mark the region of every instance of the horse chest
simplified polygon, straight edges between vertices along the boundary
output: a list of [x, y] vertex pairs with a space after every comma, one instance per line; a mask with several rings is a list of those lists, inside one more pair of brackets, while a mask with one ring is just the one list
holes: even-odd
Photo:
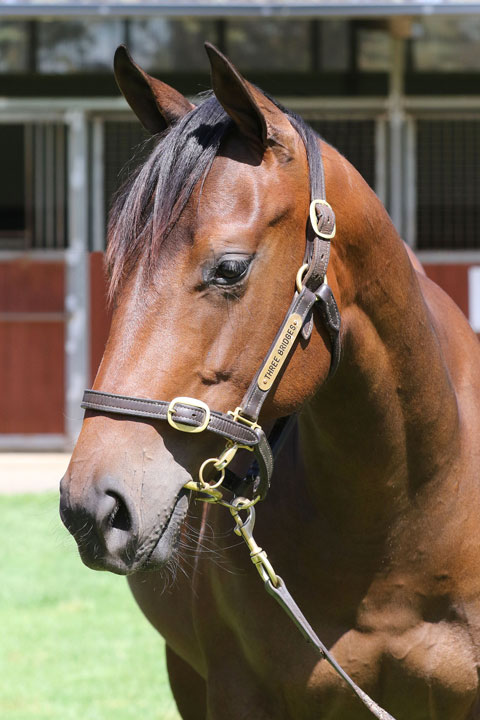
[[[266, 607], [254, 590], [241, 611], [230, 597], [229, 602], [236, 610], [231, 620], [222, 605], [217, 607], [215, 643], [210, 643], [206, 636], [201, 640], [211, 669], [209, 693], [214, 700], [218, 694], [218, 706], [225, 708], [226, 692], [229, 696], [229, 716], [234, 720], [243, 720], [245, 709], [239, 709], [238, 719], [234, 710], [249, 705], [249, 717], [268, 718], [272, 720], [356, 720], [371, 717], [343, 681], [324, 660], [320, 660], [285, 616], [274, 606]], [[335, 627], [335, 623], [322, 621], [321, 614], [311, 619], [318, 633], [327, 643], [335, 657], [354, 680], [398, 720], [471, 720], [480, 716], [472, 714], [477, 694], [477, 674], [472, 642], [466, 629], [456, 622], [410, 622], [406, 629], [395, 628], [391, 618], [389, 628], [385, 617], [377, 617], [372, 613], [370, 620], [375, 629], [364, 631]], [[223, 719], [222, 711], [215, 715], [215, 700], [210, 720]], [[235, 682], [230, 681], [233, 666]]]
[[[265, 720], [358, 720], [369, 717], [344, 681], [305, 642], [289, 619], [265, 592], [257, 577], [238, 570], [231, 574], [205, 566], [193, 598], [186, 582], [178, 592], [173, 590], [160, 596], [149, 583], [155, 584], [151, 573], [135, 586], [135, 575], [131, 582], [136, 598], [151, 621], [166, 638], [173, 650], [183, 657], [191, 668], [205, 678], [207, 694], [210, 699], [208, 720], [224, 720], [227, 706], [230, 720], [242, 720], [246, 717]], [[406, 609], [408, 603], [396, 602], [381, 606], [368, 602], [361, 614], [362, 631], [337, 623], [332, 607], [322, 606], [321, 594], [316, 604], [306, 595], [297, 599], [316, 631], [351, 677], [398, 720], [472, 720], [480, 716], [471, 713], [477, 694], [476, 660], [471, 639], [472, 626], [463, 624], [457, 616], [454, 621], [418, 618]]]
[[[391, 637], [381, 634], [366, 634], [353, 631], [345, 632], [333, 646], [335, 656], [354, 680], [398, 720], [464, 720], [479, 716], [471, 714], [477, 693], [477, 675], [470, 648], [456, 628], [446, 627], [431, 627], [424, 623], [399, 637]], [[249, 652], [240, 657], [240, 649], [236, 647], [235, 674], [238, 684], [229, 685], [229, 716], [234, 720], [243, 718], [243, 709], [236, 717], [235, 706], [241, 707], [245, 697], [251, 697], [248, 717], [258, 717], [279, 720], [316, 720], [320, 717], [330, 720], [357, 720], [370, 717], [352, 692], [325, 661], [319, 661], [310, 650], [299, 643], [292, 646], [286, 633], [277, 628], [277, 635], [283, 642], [270, 643], [268, 652], [258, 651], [257, 659], [251, 662], [255, 651], [253, 641]], [[227, 681], [221, 674], [214, 681], [212, 698], [218, 681], [223, 705], [228, 700], [223, 694]], [[212, 711], [212, 720], [220, 720], [223, 716]], [[238, 688], [240, 696], [234, 697]]]
[[[476, 698], [478, 681], [472, 645], [464, 628], [445, 622], [436, 623], [420, 622], [407, 630], [397, 633], [386, 630], [366, 633], [353, 630], [344, 633], [332, 647], [334, 655], [351, 677], [398, 720], [405, 717], [411, 720], [464, 720], [471, 717], [470, 712]], [[316, 664], [309, 678], [307, 689], [313, 706], [329, 708], [327, 717], [352, 720], [363, 716], [359, 703], [327, 665], [322, 661]], [[309, 720], [314, 717], [313, 713], [304, 715]]]

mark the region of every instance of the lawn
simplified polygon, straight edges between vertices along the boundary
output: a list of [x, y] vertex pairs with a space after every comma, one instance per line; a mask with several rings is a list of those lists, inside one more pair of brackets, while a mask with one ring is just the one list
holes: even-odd
[[141, 716], [153, 720], [180, 720], [167, 681], [163, 640], [150, 626], [133, 601], [124, 578], [88, 570], [79, 559], [74, 542], [60, 523], [57, 510], [58, 498], [55, 493], [0, 497], [0, 545], [1, 549], [0, 622], [0, 719], [5, 720], [136, 720]]

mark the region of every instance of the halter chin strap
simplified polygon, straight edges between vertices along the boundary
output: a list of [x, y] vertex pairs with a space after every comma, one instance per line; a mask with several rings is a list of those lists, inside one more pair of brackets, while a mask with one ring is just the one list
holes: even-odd
[[[222, 436], [228, 443], [220, 457], [206, 459], [200, 468], [198, 483], [189, 483], [187, 487], [212, 495], [213, 490], [221, 484], [236, 495], [245, 493], [247, 488], [252, 488], [253, 498], [262, 500], [267, 493], [273, 471], [274, 459], [270, 444], [258, 421], [262, 406], [288, 360], [300, 334], [308, 341], [313, 327], [313, 308], [317, 307], [331, 344], [331, 361], [329, 378], [335, 373], [340, 359], [340, 316], [334, 296], [328, 284], [326, 275], [330, 254], [330, 243], [336, 232], [335, 215], [325, 198], [325, 181], [320, 150], [317, 144], [314, 162], [316, 171], [311, 183], [312, 197], [304, 263], [297, 273], [295, 295], [282, 325], [269, 349], [264, 361], [251, 383], [239, 407], [225, 414], [212, 410], [202, 401], [187, 397], [176, 397], [171, 402], [139, 398], [92, 390], [85, 390], [82, 408], [102, 412], [167, 421], [175, 429], [183, 432], [198, 433], [207, 430]], [[245, 477], [239, 477], [226, 468], [240, 449], [253, 451], [255, 461]], [[209, 464], [221, 475], [213, 485], [204, 478]], [[286, 431], [274, 427], [273, 433], [282, 439]], [[282, 428], [288, 428], [292, 424], [282, 422]]]

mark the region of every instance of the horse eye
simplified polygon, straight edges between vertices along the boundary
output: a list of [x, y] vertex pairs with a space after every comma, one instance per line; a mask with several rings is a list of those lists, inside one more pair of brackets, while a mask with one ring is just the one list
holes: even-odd
[[231, 284], [240, 280], [246, 275], [250, 264], [250, 258], [226, 258], [219, 262], [219, 263], [215, 269], [214, 282], [217, 284], [222, 285]]

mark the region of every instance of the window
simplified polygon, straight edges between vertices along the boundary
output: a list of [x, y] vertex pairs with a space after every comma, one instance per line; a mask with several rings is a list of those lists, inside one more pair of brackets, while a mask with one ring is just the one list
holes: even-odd
[[66, 206], [67, 202], [66, 179], [66, 134], [63, 124], [30, 123], [28, 124], [0, 124], [0, 152], [2, 159], [2, 171], [8, 182], [2, 183], [2, 191], [0, 195], [0, 249], [63, 248], [66, 244]]
[[392, 60], [392, 45], [390, 33], [385, 30], [375, 29], [360, 28], [357, 30], [358, 56], [358, 70], [366, 72], [388, 72], [391, 66]]
[[19, 72], [26, 72], [28, 64], [28, 53], [29, 41], [28, 26], [26, 22], [8, 21], [9, 20], [0, 22], [0, 72], [4, 73]]
[[208, 60], [204, 47], [204, 42], [209, 41], [215, 44], [217, 40], [217, 24], [213, 21], [207, 21], [196, 18], [188, 18], [181, 20], [175, 20], [158, 17], [139, 20], [135, 19], [130, 20], [128, 26], [128, 45], [136, 62], [149, 71], [161, 70], [176, 71], [201, 71], [208, 72], [209, 68]]
[[[113, 56], [117, 45], [125, 43], [138, 63], [149, 72], [209, 73], [209, 65], [203, 42], [209, 41], [221, 48], [242, 71], [265, 73], [343, 73], [388, 71], [391, 63], [391, 38], [384, 25], [355, 20], [333, 19], [302, 19], [278, 16], [251, 18], [212, 19], [197, 17], [174, 18], [155, 15], [148, 17], [59, 19], [53, 18], [25, 21], [7, 21], [0, 24], [0, 73], [14, 72], [54, 74], [83, 73], [111, 74]], [[474, 43], [477, 31], [465, 25], [465, 31]], [[418, 24], [421, 31], [426, 32], [427, 25]], [[474, 27], [480, 28], [480, 19]]]
[[0, 125], [0, 155], [2, 159], [2, 172], [4, 177], [8, 178], [8, 182], [3, 182], [0, 197], [0, 242], [2, 247], [9, 246], [14, 247], [18, 242], [23, 243], [24, 236], [32, 229], [27, 227], [26, 199], [27, 191], [27, 179], [25, 169], [25, 133], [23, 125]]
[[236, 20], [228, 21], [226, 31], [226, 39], [227, 51], [230, 58], [241, 70], [278, 71], [307, 71], [311, 68], [310, 51], [311, 46], [310, 35], [310, 26], [308, 22], [291, 19], [261, 19], [259, 20]]
[[317, 50], [319, 57], [319, 62], [321, 70], [337, 72], [344, 72], [348, 70], [350, 65], [350, 23], [343, 20], [327, 20], [321, 22]]
[[480, 164], [478, 160], [480, 156], [480, 119], [460, 120], [437, 119], [431, 120], [424, 119], [417, 122], [417, 249], [459, 249], [478, 248], [480, 244]]
[[65, 73], [79, 71], [112, 71], [112, 61], [116, 47], [123, 42], [123, 23], [119, 20], [82, 20], [75, 21], [46, 20], [37, 22], [37, 53], [36, 64], [38, 72], [49, 73]]
[[368, 119], [355, 120], [345, 119], [322, 119], [309, 121], [309, 123], [327, 142], [331, 144], [352, 163], [371, 187], [375, 189], [375, 121]]
[[413, 25], [412, 57], [415, 70], [423, 72], [461, 72], [480, 71], [480, 15], [465, 16], [424, 17]]
[[138, 121], [131, 121], [106, 121], [104, 125], [104, 186], [105, 208], [107, 215], [115, 193], [126, 179], [131, 176], [138, 164], [146, 158], [152, 148], [151, 143], [144, 143], [151, 136], [143, 129]]

